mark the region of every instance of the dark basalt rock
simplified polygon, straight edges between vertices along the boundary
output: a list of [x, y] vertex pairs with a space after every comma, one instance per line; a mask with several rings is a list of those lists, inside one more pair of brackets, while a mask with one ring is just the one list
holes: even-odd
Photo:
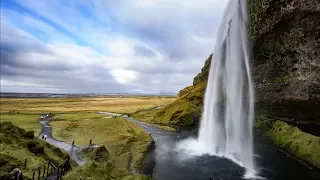
[[[267, 108], [267, 113], [281, 115], [287, 115], [289, 110], [294, 113], [290, 115], [305, 120], [312, 120], [320, 110], [320, 8], [320, 1], [316, 0], [285, 0], [281, 1], [275, 0], [249, 0], [249, 9], [251, 20], [251, 35], [253, 42], [253, 56], [254, 54], [253, 73], [256, 90], [257, 102], [265, 107], [267, 106], [280, 107], [281, 110], [274, 111], [278, 108]], [[309, 117], [301, 115], [310, 107], [308, 111]]]

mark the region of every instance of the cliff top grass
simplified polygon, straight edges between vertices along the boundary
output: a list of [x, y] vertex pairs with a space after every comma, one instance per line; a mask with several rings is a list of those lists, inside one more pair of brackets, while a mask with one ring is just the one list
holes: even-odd
[[145, 109], [169, 103], [175, 99], [175, 97], [122, 97], [124, 98], [116, 97], [102, 97], [96, 98], [97, 97], [93, 98], [0, 98], [0, 112], [5, 113], [12, 111], [22, 113], [30, 113], [30, 112], [39, 114], [44, 113], [53, 112], [51, 113], [89, 112], [93, 112], [104, 111], [120, 113], [132, 113], [137, 111], [141, 109]]
[[[31, 179], [32, 175], [32, 169], [45, 162], [50, 161], [57, 165], [69, 156], [68, 154], [60, 149], [49, 144], [44, 141], [34, 138], [34, 133], [31, 131], [26, 131], [18, 127], [10, 122], [1, 122], [0, 125], [0, 176], [6, 175], [7, 173], [11, 172], [14, 168], [18, 168], [23, 171], [24, 179]], [[27, 167], [25, 170], [24, 165], [25, 159], [27, 159]], [[74, 166], [75, 164], [73, 161], [72, 163]]]
[[266, 136], [271, 139], [273, 143], [277, 145], [284, 150], [316, 166], [320, 169], [320, 137], [315, 136], [301, 131], [299, 128], [291, 126], [284, 122], [280, 121], [261, 120], [257, 122], [256, 126], [260, 129], [264, 131]]
[[[147, 152], [148, 148], [152, 142], [151, 136], [144, 131], [140, 126], [135, 123], [127, 121], [121, 117], [114, 117], [110, 118], [110, 116], [97, 114], [97, 116], [93, 115], [93, 117], [89, 118], [85, 116], [82, 118], [78, 118], [82, 116], [74, 114], [72, 115], [63, 115], [63, 120], [49, 122], [53, 128], [53, 136], [57, 139], [71, 143], [74, 141], [76, 146], [81, 146], [88, 145], [91, 138], [93, 144], [104, 145], [108, 151], [108, 155], [109, 163], [103, 163], [89, 160], [89, 162], [84, 166], [75, 171], [88, 177], [94, 179], [98, 176], [112, 177], [116, 179], [120, 179], [125, 177], [131, 175], [130, 171], [132, 167], [139, 169], [142, 164], [144, 154]], [[90, 168], [96, 169], [97, 173], [90, 173]], [[70, 120], [66, 117], [77, 120]], [[93, 157], [88, 159], [94, 159]]]

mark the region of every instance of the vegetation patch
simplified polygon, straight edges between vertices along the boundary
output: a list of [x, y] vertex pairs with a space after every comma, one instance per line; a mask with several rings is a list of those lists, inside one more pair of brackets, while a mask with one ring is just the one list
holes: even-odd
[[286, 123], [281, 121], [265, 120], [261, 120], [256, 123], [256, 126], [265, 133], [266, 136], [275, 144], [284, 150], [316, 166], [320, 169], [320, 137], [314, 136], [310, 134], [301, 131], [299, 128], [291, 126]]

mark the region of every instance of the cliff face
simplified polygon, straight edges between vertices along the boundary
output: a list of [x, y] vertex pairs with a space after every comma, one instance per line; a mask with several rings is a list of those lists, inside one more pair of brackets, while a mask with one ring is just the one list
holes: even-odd
[[288, 118], [293, 118], [307, 120], [320, 120], [319, 115], [320, 103], [320, 0], [249, 0], [249, 12], [251, 19], [251, 35], [253, 42], [253, 53], [254, 57], [253, 72], [254, 80], [256, 88], [256, 95], [258, 104], [268, 113], [277, 116], [285, 116]]
[[[271, 140], [275, 145], [299, 158], [308, 162], [320, 168], [319, 140], [319, 127], [315, 121], [320, 121], [320, 0], [249, 0], [249, 11], [251, 19], [251, 35], [253, 43], [253, 53], [254, 57], [253, 66], [253, 75], [255, 84], [257, 105], [257, 113], [259, 120], [256, 124], [258, 130]], [[292, 118], [296, 119], [299, 123], [292, 121]]]

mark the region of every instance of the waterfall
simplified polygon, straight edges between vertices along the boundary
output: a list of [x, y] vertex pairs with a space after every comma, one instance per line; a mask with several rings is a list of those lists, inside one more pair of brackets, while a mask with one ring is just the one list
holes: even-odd
[[255, 172], [253, 148], [253, 134], [252, 130], [253, 126], [254, 110], [254, 93], [252, 79], [250, 71], [250, 63], [249, 50], [247, 36], [247, 0], [230, 0], [225, 12], [217, 37], [216, 45], [212, 60], [204, 102], [204, 109], [202, 117], [197, 142], [203, 145], [202, 150], [209, 154], [227, 157], [235, 161], [246, 168], [248, 174]]

